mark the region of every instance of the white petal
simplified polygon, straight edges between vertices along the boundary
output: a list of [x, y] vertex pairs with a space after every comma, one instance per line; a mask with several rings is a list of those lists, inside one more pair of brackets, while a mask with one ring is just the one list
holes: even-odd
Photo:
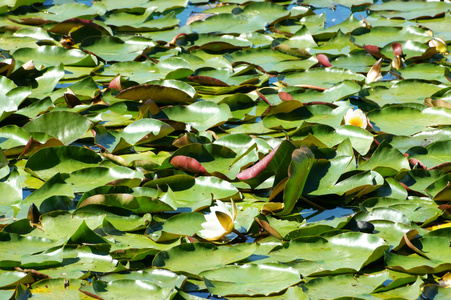
[[221, 238], [226, 235], [226, 233], [222, 226], [219, 223], [219, 226], [213, 223], [211, 223], [205, 222], [207, 223], [202, 223], [201, 225], [204, 229], [199, 231], [199, 235], [204, 238], [208, 240], [216, 240]]
[[353, 113], [353, 108], [349, 108], [344, 117], [345, 123], [345, 124], [349, 124], [350, 119], [353, 117], [354, 111]]
[[382, 77], [380, 71], [382, 65], [382, 61], [383, 59], [381, 58], [373, 65], [367, 74], [366, 82], [367, 84], [370, 83], [378, 81], [383, 78]]
[[364, 129], [367, 127], [367, 118], [365, 114], [362, 110], [358, 109], [354, 111], [353, 112], [352, 108], [348, 110], [344, 117], [345, 123], [347, 125], [351, 125], [358, 126], [354, 124], [352, 124], [352, 120], [356, 118], [359, 119], [362, 124], [360, 127]]
[[204, 238], [211, 241], [220, 239], [229, 233], [223, 228], [223, 227], [216, 215], [216, 212], [221, 212], [227, 214], [231, 220], [235, 221], [232, 214], [228, 208], [226, 204], [219, 200], [216, 200], [216, 206], [210, 207], [210, 212], [211, 213], [204, 215], [206, 222], [202, 223], [203, 230], [199, 230], [199, 235]]
[[201, 224], [202, 227], [207, 230], [220, 231], [225, 231], [224, 229], [219, 222], [217, 223], [210, 222], [206, 222]]
[[200, 232], [199, 230], [199, 235], [203, 238], [210, 241], [218, 240], [225, 236], [223, 235], [225, 234], [218, 234], [218, 233], [213, 231], [201, 230]]
[[231, 213], [226, 204], [219, 200], [216, 200], [217, 206], [214, 206], [210, 208], [211, 213], [215, 214], [214, 213], [214, 212], [219, 211], [225, 213], [230, 216], [231, 219], [233, 219], [232, 213]]
[[204, 219], [205, 218], [207, 222], [218, 223], [218, 224], [220, 223], [215, 213], [209, 213], [211, 214], [204, 215]]

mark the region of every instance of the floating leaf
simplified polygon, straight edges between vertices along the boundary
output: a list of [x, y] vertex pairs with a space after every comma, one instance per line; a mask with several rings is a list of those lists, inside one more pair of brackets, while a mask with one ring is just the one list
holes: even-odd
[[[219, 247], [206, 243], [195, 243], [193, 244], [183, 244], [166, 251], [161, 252], [154, 257], [153, 266], [156, 267], [165, 268], [174, 271], [182, 271], [196, 275], [206, 270], [220, 268], [226, 265], [246, 258], [252, 254], [256, 249], [256, 244], [244, 244], [233, 247]], [[194, 261], [194, 263], [190, 265], [185, 264], [186, 260]]]
[[91, 126], [91, 122], [81, 115], [71, 112], [65, 112], [62, 111], [58, 112], [51, 112], [43, 115], [27, 123], [24, 127], [24, 129], [31, 133], [38, 132], [46, 133], [58, 139], [66, 145], [71, 143], [82, 137], [88, 130]]
[[438, 141], [428, 145], [425, 148], [421, 147], [415, 147], [408, 150], [409, 158], [417, 159], [428, 168], [431, 168], [438, 165], [447, 163], [451, 161], [448, 150], [451, 143], [450, 141]]
[[[370, 112], [367, 115], [376, 131], [381, 131], [397, 135], [409, 135], [423, 131], [432, 126], [443, 125], [448, 124], [451, 114], [451, 110], [444, 108], [437, 108], [433, 107], [420, 110], [405, 106], [388, 106], [381, 109]], [[415, 118], [415, 123], [410, 122]]]
[[146, 101], [146, 100], [150, 99], [158, 104], [185, 103], [194, 100], [197, 94], [194, 88], [188, 84], [177, 80], [163, 80], [153, 82], [143, 85], [131, 87], [120, 92], [116, 97], [121, 99], [138, 100]]
[[446, 237], [429, 237], [415, 240], [412, 241], [413, 244], [427, 254], [430, 259], [425, 258], [417, 254], [403, 255], [386, 252], [386, 258], [387, 264], [390, 269], [392, 269], [415, 274], [421, 274], [436, 273], [442, 272], [448, 269], [450, 264], [447, 258], [449, 255], [449, 246]]
[[[331, 276], [314, 278], [305, 284], [306, 291], [307, 295], [316, 299], [328, 299], [339, 298], [339, 296], [360, 298], [361, 297], [371, 297], [371, 292], [389, 278], [388, 272], [384, 271], [379, 273], [372, 274], [356, 275], [351, 274], [343, 275]], [[346, 290], [336, 289], [337, 286], [346, 286]]]
[[73, 146], [64, 146], [62, 147], [51, 147], [42, 149], [38, 151], [29, 158], [25, 167], [30, 169], [41, 178], [47, 179], [58, 173], [75, 171], [79, 169], [96, 165], [103, 159], [91, 150]]
[[268, 295], [272, 293], [278, 292], [300, 281], [299, 273], [295, 269], [279, 264], [260, 264], [258, 265], [250, 264], [241, 266], [229, 266], [224, 268], [202, 272], [200, 275], [204, 278], [205, 283], [210, 293], [214, 294], [229, 295]]
[[183, 122], [189, 124], [193, 127], [199, 131], [203, 131], [216, 126], [221, 125], [227, 121], [232, 115], [229, 108], [226, 104], [222, 104], [218, 105], [212, 102], [203, 101], [192, 104], [185, 107], [181, 106], [175, 106], [167, 108], [162, 111], [170, 118], [168, 119]]

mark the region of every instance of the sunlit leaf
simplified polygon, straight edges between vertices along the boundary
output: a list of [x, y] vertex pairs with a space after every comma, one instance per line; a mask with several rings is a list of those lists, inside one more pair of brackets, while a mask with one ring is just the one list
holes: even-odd
[[278, 292], [300, 281], [298, 272], [292, 268], [277, 264], [260, 264], [258, 265], [250, 264], [241, 266], [229, 266], [221, 269], [206, 271], [199, 275], [203, 277], [207, 287], [212, 294], [216, 294], [227, 295], [231, 294], [250, 295], [268, 295], [272, 293]]
[[84, 135], [91, 126], [91, 122], [84, 117], [78, 114], [70, 112], [52, 112], [43, 115], [27, 123], [24, 127], [24, 129], [31, 133], [38, 132], [46, 133], [58, 139], [65, 144], [69, 144], [75, 141]]
[[[183, 244], [166, 251], [160, 252], [155, 258], [153, 262], [153, 266], [168, 269], [172, 271], [182, 271], [193, 274], [198, 274], [203, 271], [213, 269], [220, 268], [226, 265], [245, 258], [251, 255], [256, 249], [256, 244], [244, 244], [233, 247], [226, 246], [224, 247], [218, 247], [214, 245], [206, 243], [195, 243], [193, 244]], [[188, 265], [184, 264], [186, 260], [194, 260], [195, 264]]]

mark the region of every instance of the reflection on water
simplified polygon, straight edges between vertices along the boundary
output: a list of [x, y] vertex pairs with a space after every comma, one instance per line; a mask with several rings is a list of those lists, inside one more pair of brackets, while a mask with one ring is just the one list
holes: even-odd
[[343, 217], [348, 216], [354, 213], [353, 209], [349, 208], [341, 207], [337, 207], [333, 209], [329, 209], [321, 212], [314, 209], [306, 209], [301, 212], [302, 217], [306, 218], [308, 223], [310, 223], [323, 220], [331, 220], [335, 218], [339, 218]]
[[47, 0], [42, 4], [47, 5], [58, 5], [68, 3], [79, 3], [84, 4], [90, 6], [92, 5], [94, 0], [57, 0]]

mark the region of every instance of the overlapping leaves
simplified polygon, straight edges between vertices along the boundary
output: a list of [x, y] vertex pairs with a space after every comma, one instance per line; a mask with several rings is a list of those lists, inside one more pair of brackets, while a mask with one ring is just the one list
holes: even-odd
[[[451, 144], [450, 63], [446, 48], [449, 38], [450, 3], [444, 2], [304, 1], [303, 6], [281, 1], [221, 1], [206, 5], [201, 1], [82, 1], [10, 1], [0, 4], [0, 190], [2, 194], [0, 201], [0, 296], [9, 299], [46, 298], [119, 299], [126, 298], [193, 299], [198, 295], [218, 295], [232, 299], [286, 298], [295, 299], [357, 298], [372, 299], [412, 299], [448, 295], [446, 284], [449, 261], [451, 174]], [[237, 203], [236, 240], [208, 243], [197, 235], [214, 200]], [[349, 110], [360, 108], [366, 115], [365, 129], [344, 122]], [[380, 58], [378, 75], [370, 71]]]

